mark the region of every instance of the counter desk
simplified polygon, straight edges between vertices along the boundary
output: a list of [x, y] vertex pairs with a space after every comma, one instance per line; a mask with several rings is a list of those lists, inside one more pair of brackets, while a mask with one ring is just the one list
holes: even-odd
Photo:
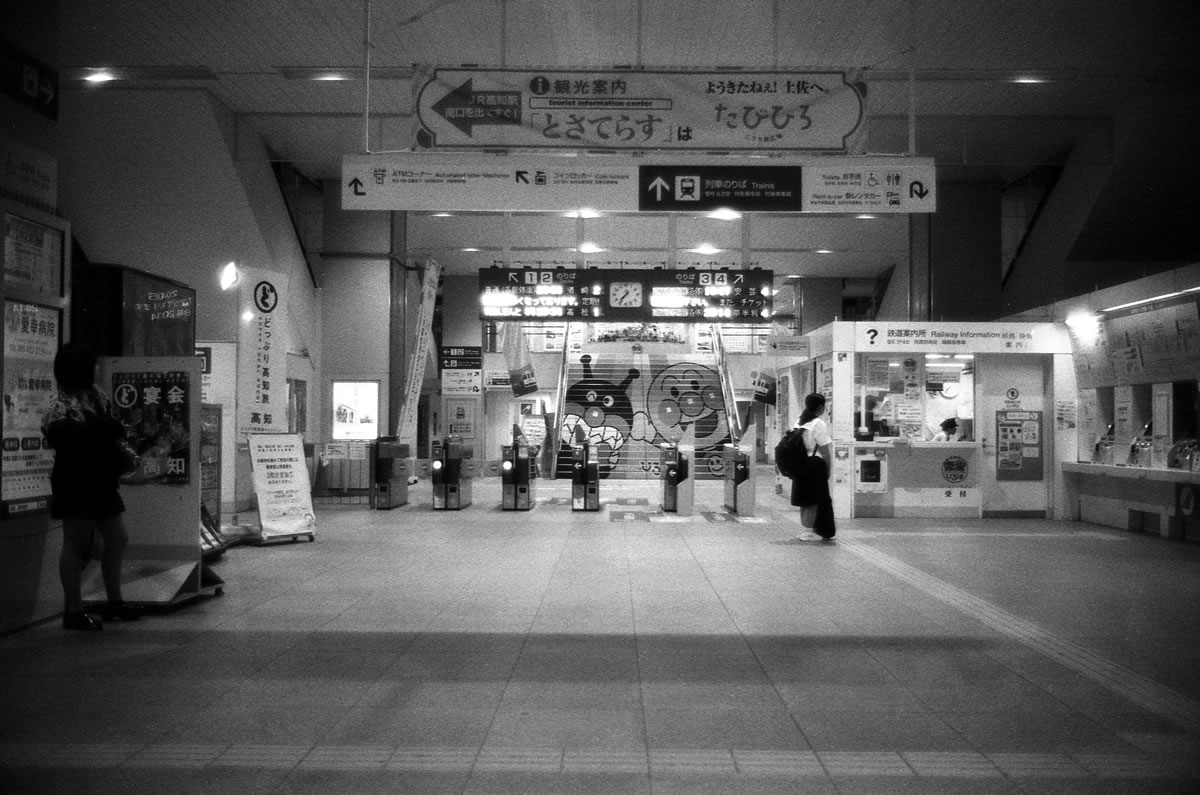
[[1200, 473], [1181, 470], [1066, 462], [1062, 464], [1066, 504], [1080, 520], [1118, 528], [1154, 532], [1166, 538], [1200, 539]]
[[981, 446], [976, 442], [923, 442], [894, 439], [884, 439], [868, 442], [854, 442], [852, 449], [853, 493], [852, 508], [854, 517], [902, 518], [909, 517], [952, 518], [977, 518], [983, 515], [980, 479]]

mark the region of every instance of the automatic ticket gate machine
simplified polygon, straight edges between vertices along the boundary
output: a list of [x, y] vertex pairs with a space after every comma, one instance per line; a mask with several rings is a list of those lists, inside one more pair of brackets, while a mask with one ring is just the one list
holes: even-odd
[[409, 485], [408, 478], [410, 449], [408, 444], [401, 444], [394, 435], [377, 439], [375, 456], [374, 499], [374, 507], [379, 510], [388, 510], [408, 504]]
[[594, 447], [579, 433], [571, 448], [572, 456], [572, 511], [600, 511], [599, 488], [599, 467], [597, 454]]
[[755, 508], [755, 491], [752, 468], [748, 453], [743, 451], [735, 444], [726, 444], [723, 449], [724, 506], [735, 514], [753, 516]]
[[531, 510], [536, 503], [535, 490], [537, 447], [528, 445], [518, 426], [514, 426], [513, 444], [502, 446], [502, 458], [500, 466], [502, 489], [502, 510]]
[[463, 442], [462, 438], [456, 435], [451, 435], [442, 440], [433, 440], [432, 447], [431, 476], [433, 492], [433, 509], [438, 510], [457, 510], [469, 506], [472, 500], [472, 485], [473, 451], [470, 445]]
[[661, 455], [661, 473], [663, 488], [662, 511], [690, 517], [693, 511], [695, 482], [692, 470], [694, 448], [689, 445], [670, 444], [663, 447]]

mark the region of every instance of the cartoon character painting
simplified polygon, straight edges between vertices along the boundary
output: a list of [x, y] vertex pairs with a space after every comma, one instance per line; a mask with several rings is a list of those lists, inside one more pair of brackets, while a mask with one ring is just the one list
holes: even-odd
[[635, 368], [629, 368], [624, 380], [618, 384], [599, 377], [593, 373], [591, 355], [584, 355], [579, 358], [584, 370], [583, 377], [566, 388], [560, 442], [565, 448], [580, 436], [597, 448], [601, 477], [607, 476], [620, 461], [622, 449], [628, 439], [634, 419], [634, 409], [629, 393], [629, 386], [641, 373]]

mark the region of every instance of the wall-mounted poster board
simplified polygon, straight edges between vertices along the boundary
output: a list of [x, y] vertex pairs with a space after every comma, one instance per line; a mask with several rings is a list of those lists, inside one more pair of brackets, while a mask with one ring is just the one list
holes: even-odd
[[22, 301], [4, 300], [4, 372], [2, 456], [0, 475], [0, 509], [4, 518], [47, 510], [50, 496], [50, 474], [53, 464], [53, 452], [45, 445], [41, 429], [41, 419], [55, 392], [53, 363], [62, 335], [60, 310]]
[[1045, 448], [1042, 411], [1005, 410], [996, 412], [996, 480], [1012, 480], [1039, 481], [1043, 479]]

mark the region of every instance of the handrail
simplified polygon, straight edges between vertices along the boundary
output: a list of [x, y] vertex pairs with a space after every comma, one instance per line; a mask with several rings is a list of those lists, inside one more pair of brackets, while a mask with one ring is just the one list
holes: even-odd
[[712, 324], [710, 328], [713, 341], [713, 350], [716, 358], [718, 378], [722, 392], [722, 396], [726, 406], [726, 416], [732, 441], [735, 444], [739, 442], [743, 433], [741, 418], [738, 412], [734, 392], [725, 363], [726, 357], [719, 324]]

